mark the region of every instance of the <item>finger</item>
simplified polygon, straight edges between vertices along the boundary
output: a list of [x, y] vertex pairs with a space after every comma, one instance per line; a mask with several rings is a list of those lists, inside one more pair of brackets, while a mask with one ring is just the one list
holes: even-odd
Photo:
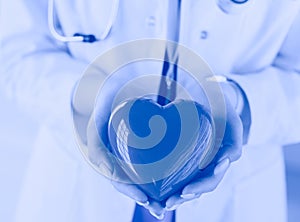
[[155, 213], [151, 211], [149, 211], [152, 216], [159, 220], [163, 220], [165, 215], [163, 214], [165, 213], [163, 213], [159, 215], [158, 215]]
[[215, 162], [220, 162], [224, 160], [225, 159], [229, 159], [231, 163], [237, 160], [241, 157], [242, 153], [242, 146], [240, 145], [230, 145], [226, 144], [228, 145], [222, 145], [219, 150], [215, 158]]
[[181, 196], [182, 198], [186, 199], [190, 199], [195, 198], [203, 193], [205, 193], [213, 191], [217, 186], [220, 182], [224, 176], [230, 164], [230, 162], [228, 158], [227, 158], [223, 160], [216, 166], [212, 175], [208, 175], [204, 177], [202, 177], [186, 186], [183, 190]]
[[149, 210], [150, 214], [159, 220], [162, 220], [164, 218], [165, 210], [163, 206], [162, 207], [161, 203], [154, 200], [151, 200], [149, 204], [150, 205], [145, 206], [145, 208]]
[[100, 167], [109, 172], [107, 173], [110, 173], [105, 175], [107, 176], [112, 175], [112, 174], [114, 170], [114, 166], [112, 161], [110, 157], [110, 153], [109, 151], [103, 143], [100, 138], [97, 130], [96, 127], [94, 119], [94, 113], [92, 113], [91, 117], [88, 124], [87, 131], [87, 147], [89, 160], [95, 165], [100, 168]]
[[147, 195], [142, 191], [135, 185], [133, 184], [129, 184], [113, 181], [112, 180], [112, 185], [120, 192], [136, 201], [139, 205], [144, 206], [150, 205], [149, 204], [149, 203]]
[[166, 202], [166, 207], [164, 208], [168, 211], [171, 211], [176, 210], [179, 206], [188, 201], [190, 201], [194, 199], [198, 198], [202, 195], [199, 193], [196, 194], [183, 196], [186, 198], [183, 198], [181, 194], [177, 194], [170, 197], [168, 199]]
[[182, 198], [180, 194], [175, 194], [177, 195], [173, 195], [167, 199], [166, 204], [166, 208], [164, 208], [168, 211], [172, 211], [175, 210], [181, 205], [185, 202], [189, 201], [190, 200], [194, 199], [195, 198], [190, 199], [186, 198], [187, 199]]
[[235, 161], [240, 158], [240, 157], [242, 153], [243, 131], [242, 123], [240, 118], [236, 113], [236, 112], [233, 107], [229, 104], [227, 106], [227, 119], [226, 124], [225, 133], [224, 137], [222, 141], [222, 146], [219, 151], [217, 157], [217, 162], [228, 157], [231, 162]]
[[[188, 188], [188, 185], [187, 187], [183, 193], [181, 194], [183, 195], [177, 194], [170, 196], [166, 202], [166, 210], [170, 211], [176, 209], [185, 202], [195, 199], [200, 197], [202, 193], [199, 189], [201, 188], [199, 187], [196, 188], [198, 189], [193, 188], [193, 190], [189, 190], [192, 192], [184, 193], [189, 189], [192, 187]], [[224, 175], [228, 167], [227, 164], [229, 165], [229, 160], [227, 160], [222, 162], [221, 162], [215, 167], [214, 172], [214, 177], [219, 176], [217, 177], [221, 180], [223, 178], [222, 175], [223, 173]], [[203, 179], [200, 179], [193, 183], [193, 186], [197, 186], [199, 182], [200, 183], [201, 183]], [[207, 177], [211, 177], [211, 174], [207, 174], [206, 178]], [[219, 183], [217, 182], [219, 181], [215, 180], [216, 185]], [[214, 189], [212, 186], [211, 189]]]

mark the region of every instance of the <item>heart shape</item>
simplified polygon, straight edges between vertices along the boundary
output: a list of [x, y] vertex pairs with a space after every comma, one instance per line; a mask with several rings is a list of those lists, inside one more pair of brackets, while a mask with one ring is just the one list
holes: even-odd
[[212, 147], [213, 130], [212, 119], [208, 111], [201, 105], [193, 101], [183, 100], [177, 100], [163, 106], [150, 99], [142, 98], [136, 98], [124, 102], [115, 109], [111, 115], [108, 126], [108, 134], [112, 152], [116, 157], [118, 163], [134, 184], [137, 184], [144, 192], [152, 198], [158, 201], [164, 200], [181, 189], [194, 178], [199, 171], [199, 165], [208, 151]]

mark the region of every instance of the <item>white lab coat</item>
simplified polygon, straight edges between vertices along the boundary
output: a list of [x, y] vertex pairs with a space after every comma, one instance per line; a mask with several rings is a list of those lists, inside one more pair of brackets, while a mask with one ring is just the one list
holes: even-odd
[[[249, 142], [243, 149], [242, 158], [231, 166], [225, 177], [216, 190], [181, 206], [177, 211], [177, 221], [286, 221], [286, 207], [284, 165], [280, 145], [300, 141], [300, 75], [300, 37], [300, 0], [281, 0], [251, 1], [233, 14], [227, 14], [218, 7], [215, 1], [206, 1], [184, 0], [182, 4], [182, 18], [180, 43], [199, 53], [204, 58], [217, 74], [225, 74], [237, 81], [246, 92], [251, 107], [252, 123]], [[11, 0], [2, 3], [1, 10], [2, 44], [1, 48], [3, 73], [1, 75], [1, 86], [27, 110], [41, 120], [41, 126], [16, 210], [15, 217], [16, 221], [64, 221], [131, 221], [135, 202], [117, 192], [106, 179], [96, 173], [84, 160], [75, 145], [69, 106], [71, 90], [85, 68], [97, 55], [120, 43], [141, 38], [166, 38], [166, 31], [168, 0], [142, 1], [132, 0], [120, 1], [118, 16], [109, 35], [105, 40], [93, 44], [77, 43], [62, 44], [53, 39], [47, 25], [47, 0], [32, 1]], [[103, 32], [111, 12], [112, 0], [66, 0], [56, 2], [56, 9], [59, 26], [65, 35], [72, 35], [76, 32], [97, 34]]]

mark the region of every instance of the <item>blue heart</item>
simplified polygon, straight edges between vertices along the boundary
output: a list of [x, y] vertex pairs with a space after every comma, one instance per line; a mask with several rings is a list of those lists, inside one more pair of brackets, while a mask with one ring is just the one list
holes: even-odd
[[108, 134], [112, 152], [117, 158], [118, 162], [131, 180], [135, 183], [146, 193], [155, 200], [162, 201], [179, 190], [191, 180], [199, 171], [198, 167], [203, 156], [206, 150], [212, 143], [212, 120], [210, 115], [204, 107], [197, 103], [192, 101], [182, 100], [173, 101], [167, 105], [162, 106], [150, 99], [140, 98], [136, 98], [125, 102], [119, 105], [112, 113], [109, 121]]

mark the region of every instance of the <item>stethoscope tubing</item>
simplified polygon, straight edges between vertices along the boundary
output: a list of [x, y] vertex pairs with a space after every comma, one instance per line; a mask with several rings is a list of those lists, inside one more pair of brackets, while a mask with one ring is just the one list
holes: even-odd
[[[119, 8], [120, 0], [110, 0], [113, 2], [112, 7], [112, 12], [110, 16], [107, 24], [104, 30], [100, 35], [88, 34], [76, 33], [72, 36], [66, 36], [62, 34], [58, 33], [55, 27], [55, 23], [54, 19], [55, 15], [55, 0], [48, 0], [48, 25], [51, 35], [57, 40], [63, 42], [79, 42], [92, 43], [94, 42], [103, 40], [107, 38], [112, 28], [118, 14]], [[229, 2], [233, 6], [239, 6], [252, 1], [246, 0], [216, 0], [218, 1], [218, 5], [221, 9], [227, 13], [229, 13], [230, 9]]]
[[118, 13], [119, 7], [119, 0], [111, 0], [113, 1], [113, 5], [112, 12], [106, 27], [102, 33], [98, 36], [96, 37], [95, 35], [91, 34], [86, 34], [76, 33], [72, 36], [65, 36], [61, 34], [58, 33], [55, 27], [54, 15], [55, 9], [55, 5], [54, 0], [48, 0], [48, 25], [50, 32], [55, 39], [62, 42], [86, 42], [90, 43], [106, 39], [109, 34], [116, 19]]

